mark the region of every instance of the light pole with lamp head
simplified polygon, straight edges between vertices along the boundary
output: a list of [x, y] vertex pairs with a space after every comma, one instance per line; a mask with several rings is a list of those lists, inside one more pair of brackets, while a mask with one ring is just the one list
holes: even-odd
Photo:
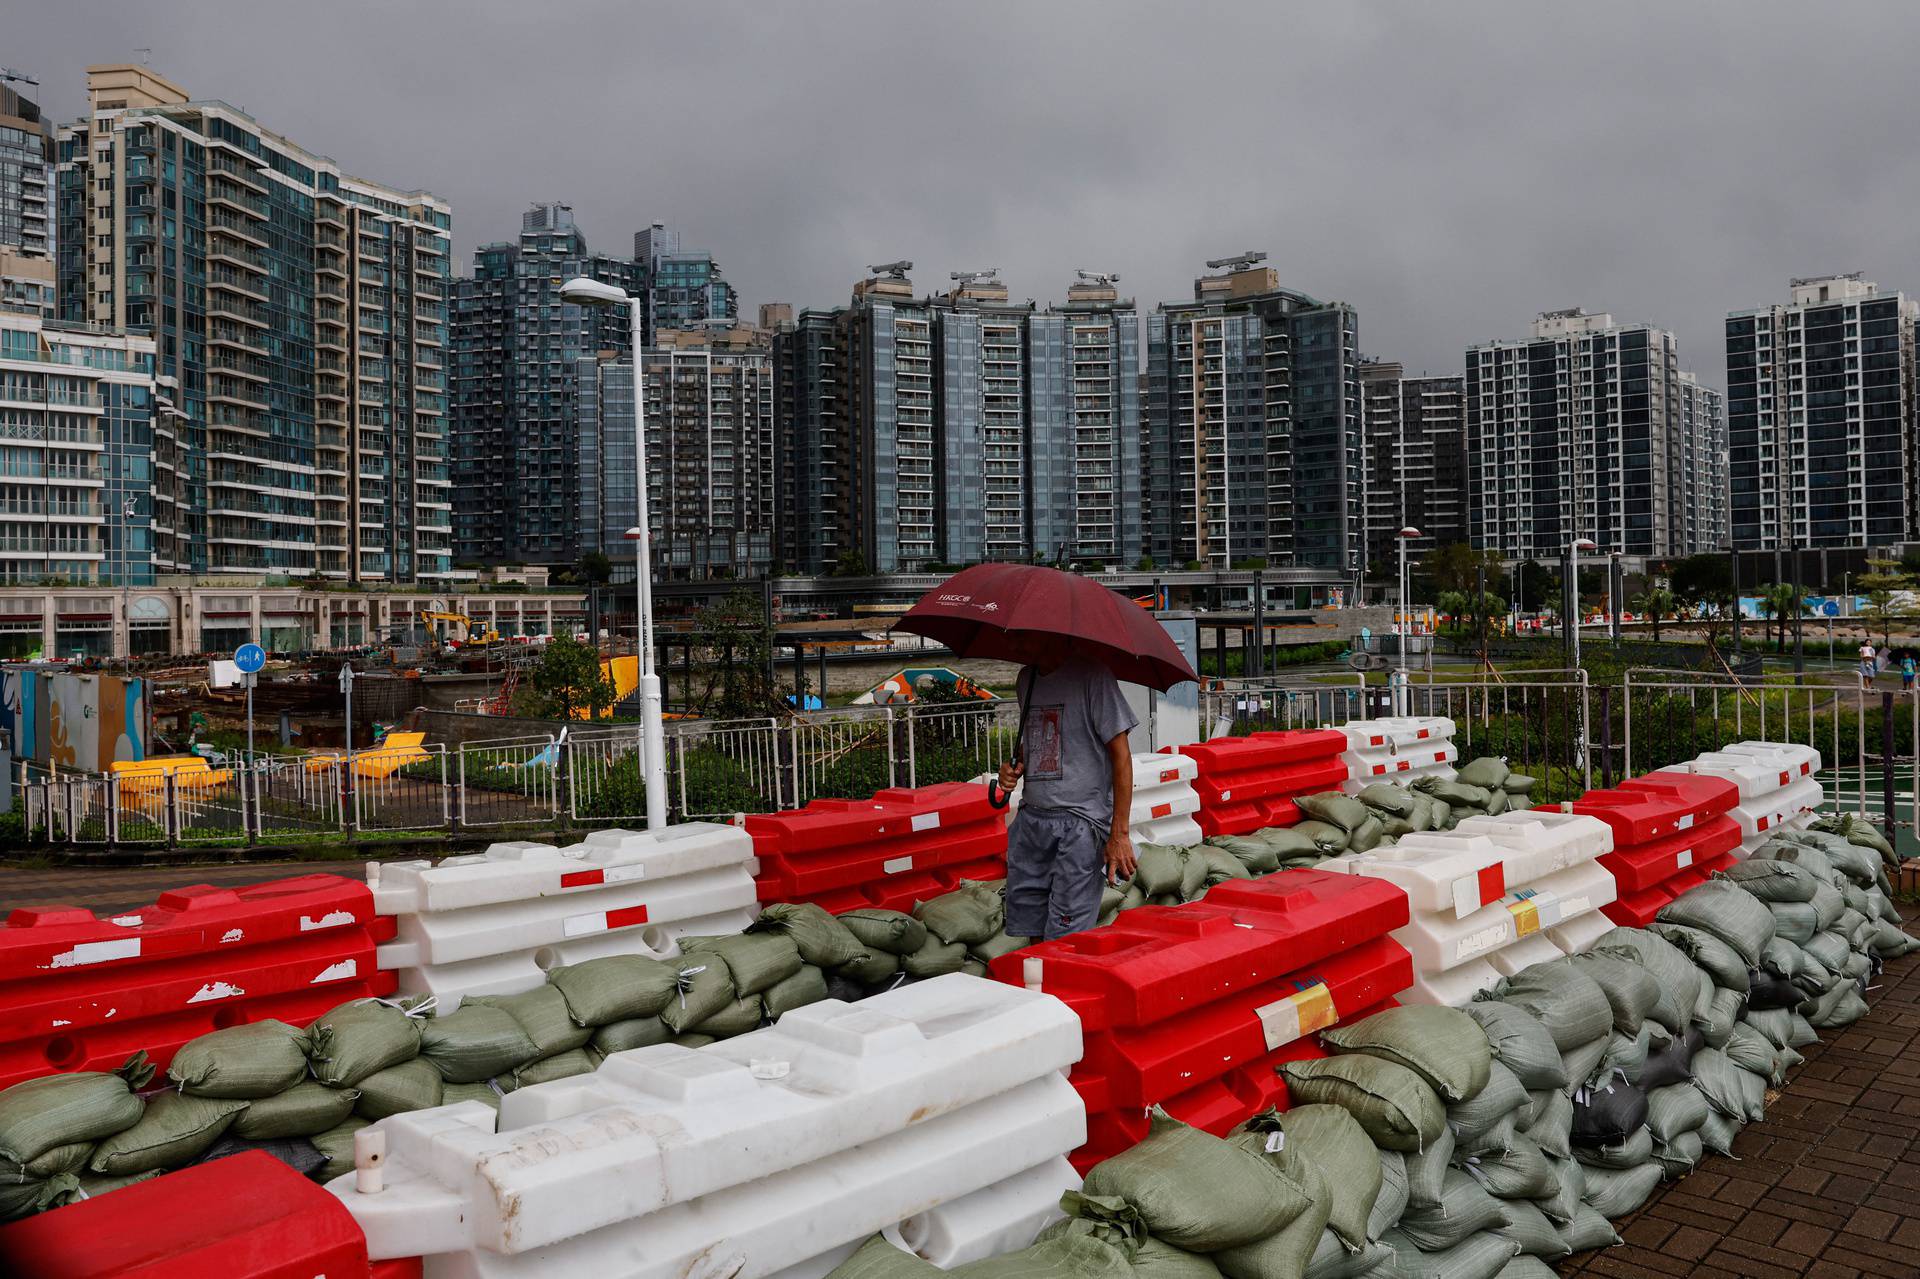
[[1405, 687], [1408, 682], [1408, 639], [1412, 629], [1409, 598], [1408, 545], [1410, 540], [1421, 536], [1421, 530], [1411, 526], [1404, 526], [1397, 531], [1399, 570], [1398, 590], [1400, 619], [1396, 627], [1400, 647], [1397, 683], [1401, 686], [1395, 690], [1395, 715], [1405, 715]]
[[560, 286], [562, 300], [579, 306], [626, 306], [630, 317], [635, 428], [636, 525], [626, 535], [636, 543], [637, 597], [637, 658], [642, 721], [642, 738], [648, 829], [666, 827], [666, 786], [661, 689], [652, 654], [653, 623], [651, 601], [649, 512], [644, 431], [644, 356], [642, 299], [604, 282], [580, 276]]
[[1572, 659], [1572, 669], [1578, 670], [1581, 664], [1580, 645], [1580, 629], [1581, 615], [1579, 573], [1579, 556], [1582, 551], [1594, 551], [1598, 549], [1597, 544], [1589, 538], [1577, 538], [1568, 546], [1570, 612], [1569, 619]]

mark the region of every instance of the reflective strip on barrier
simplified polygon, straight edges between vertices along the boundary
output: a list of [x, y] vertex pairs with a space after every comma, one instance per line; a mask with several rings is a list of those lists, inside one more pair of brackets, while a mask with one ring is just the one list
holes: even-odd
[[737, 826], [689, 823], [652, 831], [601, 830], [566, 848], [524, 843], [497, 844], [484, 853], [430, 862], [369, 863], [368, 875], [379, 911], [394, 916], [397, 939], [378, 948], [379, 967], [397, 973], [401, 992], [446, 995], [518, 992], [539, 985], [553, 966], [622, 953], [670, 953], [679, 935], [738, 931], [750, 922], [755, 898], [751, 840]]
[[390, 924], [375, 917], [375, 898], [364, 884], [334, 874], [314, 874], [229, 889], [198, 885], [163, 892], [154, 904], [103, 918], [76, 908], [42, 907], [15, 910], [0, 929], [0, 1087], [58, 1071], [114, 1069], [135, 1051], [145, 1051], [162, 1071], [182, 1044], [215, 1029], [273, 1017], [301, 1026], [341, 1002], [393, 992], [394, 979], [377, 971], [376, 940], [391, 935]]
[[1416, 969], [1422, 975], [1441, 972], [1487, 956], [1513, 943], [1611, 903], [1618, 894], [1612, 876], [1600, 865], [1588, 860], [1539, 879], [1466, 916], [1455, 916], [1452, 911], [1416, 912], [1406, 925], [1392, 933], [1412, 955]]
[[1573, 866], [1589, 862], [1612, 846], [1609, 829], [1591, 817], [1547, 812], [1519, 811], [1464, 819], [1454, 831], [1409, 833], [1395, 844], [1351, 857], [1348, 872], [1387, 880], [1407, 891], [1412, 913], [1446, 913], [1461, 919], [1525, 886]]
[[879, 994], [855, 1006], [832, 999], [793, 1010], [773, 1026], [695, 1050], [668, 1044], [613, 1054], [596, 1073], [517, 1090], [502, 1100], [499, 1115], [475, 1102], [388, 1117], [385, 1190], [358, 1194], [351, 1174], [328, 1185], [362, 1224], [372, 1257], [456, 1254], [472, 1274], [615, 1273], [630, 1277], [683, 1275], [721, 1243], [728, 1256], [718, 1273], [764, 1276], [1052, 1159], [1085, 1140], [1084, 1109], [1059, 1073], [1081, 1055], [1080, 1026], [1062, 1003], [1012, 985], [953, 974]]

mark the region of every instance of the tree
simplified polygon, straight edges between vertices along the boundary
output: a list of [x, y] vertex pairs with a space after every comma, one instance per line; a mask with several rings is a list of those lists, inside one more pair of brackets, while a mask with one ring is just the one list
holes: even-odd
[[1902, 571], [1900, 561], [1883, 558], [1868, 558], [1867, 563], [1870, 571], [1862, 574], [1856, 579], [1860, 588], [1867, 594], [1867, 613], [1883, 624], [1883, 644], [1890, 644], [1890, 622], [1904, 606], [1895, 602], [1895, 593], [1904, 591], [1912, 585], [1912, 579]]
[[1465, 594], [1477, 589], [1480, 569], [1484, 566], [1490, 580], [1497, 580], [1501, 567], [1498, 554], [1492, 551], [1478, 550], [1465, 543], [1452, 543], [1426, 552], [1420, 559], [1418, 565], [1420, 573], [1437, 593], [1453, 591]]
[[1801, 607], [1802, 590], [1797, 585], [1783, 583], [1775, 584], [1769, 583], [1760, 588], [1759, 598], [1763, 616], [1770, 620], [1775, 650], [1779, 653], [1784, 647], [1788, 619]]
[[1529, 559], [1520, 565], [1518, 601], [1538, 611], [1559, 598], [1560, 580], [1558, 573], [1543, 563]]
[[1655, 643], [1660, 641], [1662, 620], [1675, 611], [1676, 601], [1673, 592], [1665, 586], [1655, 585], [1631, 598], [1630, 605], [1633, 611], [1648, 614], [1652, 623], [1652, 637]]
[[603, 668], [597, 648], [568, 637], [556, 636], [546, 645], [515, 700], [516, 713], [552, 719], [599, 718], [617, 700], [614, 686]]
[[1469, 596], [1464, 592], [1456, 590], [1446, 590], [1439, 594], [1436, 601], [1436, 608], [1449, 622], [1450, 628], [1456, 630], [1463, 629], [1465, 622], [1465, 616], [1470, 606]]
[[[718, 603], [702, 606], [692, 617], [692, 632], [700, 641], [703, 688], [697, 696], [689, 694], [689, 708], [708, 718], [727, 719], [763, 716], [775, 711], [780, 704], [770, 680], [771, 650], [774, 634], [764, 614], [763, 601], [757, 593], [738, 589]], [[826, 689], [818, 690], [824, 700]]]
[[872, 576], [863, 553], [857, 548], [849, 548], [840, 552], [828, 576], [841, 577], [863, 577]]

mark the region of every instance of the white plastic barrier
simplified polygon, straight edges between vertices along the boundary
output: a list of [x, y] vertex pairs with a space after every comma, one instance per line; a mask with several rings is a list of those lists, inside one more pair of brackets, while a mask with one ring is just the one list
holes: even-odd
[[[1487, 960], [1497, 972], [1504, 976], [1512, 976], [1534, 963], [1545, 962], [1563, 957], [1567, 953], [1555, 945], [1546, 932], [1535, 932], [1491, 953]], [[1587, 912], [1588, 917], [1598, 912]]]
[[400, 992], [451, 996], [531, 990], [556, 966], [614, 954], [671, 954], [680, 935], [737, 932], [751, 922], [756, 901], [751, 837], [738, 827], [708, 823], [689, 823], [646, 832], [613, 829], [590, 834], [582, 843], [563, 848], [529, 843], [498, 843], [484, 853], [446, 858], [437, 865], [424, 861], [368, 863], [367, 875], [379, 914], [396, 917], [396, 939], [378, 946], [379, 968], [397, 971]]
[[1348, 769], [1348, 778], [1340, 787], [1346, 794], [1356, 794], [1367, 785], [1384, 780], [1408, 785], [1423, 777], [1453, 778], [1458, 751], [1451, 740], [1456, 728], [1454, 721], [1444, 716], [1403, 716], [1349, 722], [1338, 727], [1347, 739], [1348, 749], [1340, 755]]
[[1477, 958], [1492, 958], [1494, 953], [1543, 930], [1609, 905], [1616, 899], [1617, 889], [1612, 875], [1596, 863], [1586, 862], [1537, 880], [1467, 915], [1458, 916], [1449, 911], [1415, 912], [1407, 925], [1391, 933], [1412, 955], [1417, 973], [1442, 972]]
[[[498, 1120], [484, 1104], [462, 1103], [383, 1119], [387, 1148], [382, 1191], [362, 1194], [349, 1174], [328, 1184], [362, 1226], [372, 1259], [426, 1256], [428, 1274], [496, 1279], [592, 1276], [596, 1279], [757, 1279], [801, 1266], [883, 1229], [1043, 1167], [1059, 1176], [1059, 1159], [1086, 1140], [1085, 1106], [1061, 1072], [1081, 1056], [1080, 1021], [1056, 998], [954, 973], [875, 996], [855, 1006], [833, 999], [794, 1010], [771, 1027], [698, 1049], [661, 1045], [612, 1055], [596, 1073], [519, 1090], [503, 1098]], [[957, 1251], [993, 1232], [954, 1219], [950, 1245]]]
[[1780, 827], [1801, 828], [1809, 822], [1824, 801], [1824, 792], [1820, 783], [1810, 777], [1802, 777], [1788, 785], [1751, 800], [1743, 799], [1730, 812], [1742, 831], [1741, 851], [1736, 855], [1744, 858], [1765, 843], [1770, 832]]
[[[1202, 805], [1193, 784], [1199, 767], [1196, 758], [1179, 754], [1142, 753], [1133, 756], [1133, 794], [1129, 817], [1129, 830], [1135, 844], [1148, 843], [1180, 847], [1196, 846], [1204, 841], [1204, 834], [1195, 817]], [[1024, 791], [1024, 781], [1011, 792], [1007, 809], [1009, 820], [1018, 811]], [[984, 782], [994, 776], [988, 773], [974, 780]]]
[[1592, 949], [1605, 934], [1613, 929], [1615, 924], [1600, 911], [1596, 910], [1567, 920], [1544, 931], [1544, 935], [1563, 953], [1569, 955], [1582, 954]]
[[1611, 830], [1592, 816], [1527, 810], [1465, 819], [1451, 832], [1417, 832], [1400, 837], [1396, 844], [1355, 856], [1352, 872], [1390, 880], [1407, 892], [1413, 914], [1445, 913], [1459, 919], [1505, 897], [1510, 891], [1612, 851]]
[[1398, 998], [1402, 1003], [1440, 1005], [1452, 1007], [1462, 1007], [1471, 1002], [1476, 994], [1491, 987], [1502, 979], [1502, 974], [1485, 960], [1475, 960], [1449, 970], [1435, 973], [1416, 973], [1413, 983]]
[[1734, 782], [1741, 802], [1761, 799], [1780, 789], [1779, 770], [1767, 761], [1747, 753], [1707, 752], [1690, 761], [1666, 767], [1649, 775], [1657, 777], [1661, 771], [1712, 777]]
[[1753, 740], [1748, 740], [1726, 745], [1722, 748], [1725, 753], [1746, 754], [1771, 762], [1777, 761], [1783, 769], [1796, 776], [1811, 776], [1820, 770], [1822, 761], [1819, 751], [1811, 745], [1796, 743], [1781, 743]]

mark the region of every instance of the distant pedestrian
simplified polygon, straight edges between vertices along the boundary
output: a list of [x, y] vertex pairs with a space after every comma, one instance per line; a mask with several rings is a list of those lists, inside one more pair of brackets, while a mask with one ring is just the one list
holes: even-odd
[[1869, 689], [1877, 672], [1875, 647], [1869, 638], [1863, 642], [1858, 651], [1859, 659], [1859, 672], [1862, 689]]
[[1906, 694], [1911, 694], [1915, 691], [1916, 665], [1914, 655], [1910, 650], [1903, 654], [1900, 667], [1902, 679], [1902, 691]]

